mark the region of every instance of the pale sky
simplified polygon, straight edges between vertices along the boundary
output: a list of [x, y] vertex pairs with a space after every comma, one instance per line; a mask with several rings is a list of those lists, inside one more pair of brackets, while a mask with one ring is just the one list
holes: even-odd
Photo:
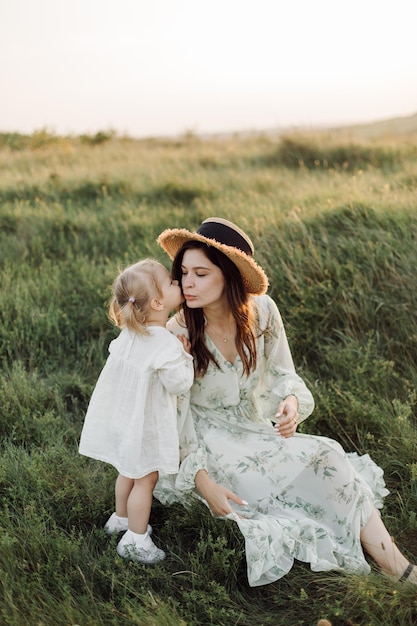
[[372, 121], [392, 117], [410, 115], [417, 112], [417, 67], [416, 0], [229, 0], [0, 0], [0, 131], [32, 132], [44, 128], [59, 134], [93, 133], [110, 129], [138, 137], [180, 134], [187, 131], [202, 133], [257, 130], [286, 126], [308, 127]]

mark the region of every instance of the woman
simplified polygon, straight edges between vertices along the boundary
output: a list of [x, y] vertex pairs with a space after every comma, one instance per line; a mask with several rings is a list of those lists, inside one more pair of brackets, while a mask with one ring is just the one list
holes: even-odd
[[387, 493], [381, 471], [368, 456], [346, 455], [338, 443], [328, 438], [296, 433], [297, 425], [312, 412], [314, 405], [312, 395], [295, 371], [281, 317], [275, 304], [266, 293], [268, 281], [264, 271], [253, 259], [253, 244], [245, 233], [232, 223], [220, 218], [209, 218], [193, 233], [183, 229], [165, 230], [157, 240], [173, 261], [172, 277], [180, 282], [185, 300], [179, 313], [167, 323], [173, 334], [189, 336], [195, 367], [195, 379], [191, 390], [189, 408], [184, 397], [179, 415], [182, 462], [175, 482], [161, 477], [154, 494], [163, 502], [188, 501], [198, 494], [215, 515], [235, 520], [245, 538], [249, 585], [255, 586], [273, 582], [288, 573], [295, 559], [309, 563], [313, 571], [341, 570], [345, 572], [368, 573], [370, 568], [363, 554], [362, 545], [387, 575], [417, 584], [417, 570], [394, 544], [377, 511]]

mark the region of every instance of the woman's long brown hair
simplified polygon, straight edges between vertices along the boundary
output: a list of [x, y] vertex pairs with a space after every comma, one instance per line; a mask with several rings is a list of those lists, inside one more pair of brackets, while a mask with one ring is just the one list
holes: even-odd
[[[255, 332], [257, 325], [254, 307], [251, 296], [247, 292], [244, 286], [240, 272], [235, 264], [224, 254], [213, 246], [209, 246], [202, 242], [191, 241], [185, 243], [178, 252], [173, 262], [172, 271], [172, 278], [179, 281], [182, 286], [182, 264], [185, 251], [192, 249], [200, 249], [213, 264], [220, 268], [225, 278], [225, 285], [228, 302], [236, 324], [236, 347], [242, 361], [245, 374], [249, 375], [256, 367], [256, 336]], [[220, 367], [214, 356], [207, 347], [205, 340], [205, 321], [203, 309], [190, 309], [184, 302], [181, 307], [185, 323], [189, 333], [192, 351], [195, 361], [195, 368], [196, 376], [203, 376], [206, 372], [210, 362]]]

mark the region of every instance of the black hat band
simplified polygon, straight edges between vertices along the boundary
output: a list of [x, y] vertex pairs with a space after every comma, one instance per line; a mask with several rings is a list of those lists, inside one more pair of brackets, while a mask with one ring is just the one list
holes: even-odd
[[224, 224], [216, 222], [205, 222], [198, 228], [197, 233], [207, 238], [212, 239], [222, 244], [237, 248], [249, 256], [252, 256], [252, 249], [243, 237], [235, 230]]

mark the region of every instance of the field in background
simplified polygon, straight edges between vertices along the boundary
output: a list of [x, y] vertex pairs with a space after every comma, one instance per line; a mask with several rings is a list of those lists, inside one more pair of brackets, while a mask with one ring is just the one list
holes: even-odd
[[30, 136], [0, 133], [0, 316], [0, 623], [8, 626], [43, 625], [244, 626], [315, 625], [320, 617], [329, 619], [333, 626], [413, 625], [417, 620], [416, 590], [385, 579], [374, 566], [369, 577], [312, 572], [299, 562], [283, 580], [254, 590], [247, 586], [243, 543], [235, 525], [211, 518], [204, 508], [163, 507], [156, 502], [151, 516], [157, 543], [170, 555], [163, 564], [150, 568], [121, 560], [115, 553], [116, 538], [107, 539], [101, 527], [113, 508], [113, 469], [78, 455], [77, 446], [87, 403], [115, 332], [105, 316], [110, 286], [118, 268], [148, 255], [169, 264], [155, 240], [164, 227], [196, 228], [205, 217], [219, 215], [235, 221], [253, 237], [257, 258], [270, 277], [270, 292], [283, 314], [297, 368], [313, 391], [317, 407], [301, 430], [333, 437], [348, 450], [370, 454], [383, 469], [391, 493], [384, 508], [384, 521], [409, 558], [417, 560], [417, 435], [416, 431], [417, 335], [416, 243], [417, 237], [417, 133], [385, 133], [376, 135], [347, 131], [223, 137], [202, 140], [191, 133], [175, 140], [153, 139], [139, 141], [105, 132], [83, 137], [57, 137], [43, 130]]

